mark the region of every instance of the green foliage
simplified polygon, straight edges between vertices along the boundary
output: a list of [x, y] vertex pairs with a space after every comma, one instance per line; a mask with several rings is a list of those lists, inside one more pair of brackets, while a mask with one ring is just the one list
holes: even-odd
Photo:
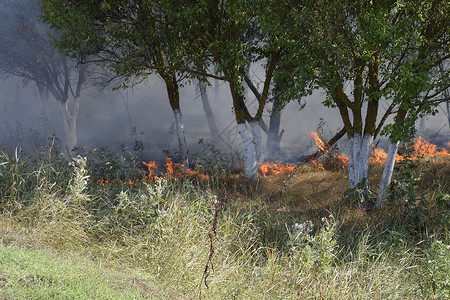
[[410, 218], [416, 222], [420, 223], [424, 220], [424, 216], [428, 214], [428, 208], [426, 196], [418, 194], [418, 184], [423, 176], [423, 171], [424, 163], [419, 159], [411, 157], [413, 153], [410, 147], [405, 147], [402, 152], [403, 158], [394, 168], [394, 172], [395, 176], [390, 185], [388, 199], [391, 206], [395, 207], [398, 215], [406, 218]]
[[332, 270], [336, 256], [337, 243], [335, 239], [335, 232], [336, 228], [332, 215], [328, 218], [322, 218], [322, 228], [315, 234], [313, 234], [313, 224], [310, 222], [306, 222], [299, 224], [296, 223], [292, 228], [292, 233], [288, 229], [289, 237], [288, 244], [293, 255], [293, 259], [296, 263], [300, 264], [301, 268], [315, 272], [328, 274], [332, 272]]
[[437, 299], [445, 299], [450, 297], [450, 245], [447, 238], [447, 243], [441, 240], [433, 241], [430, 248], [424, 252], [425, 267], [423, 272], [424, 277], [422, 280], [422, 285], [426, 296], [432, 295]]
[[371, 199], [373, 193], [372, 192], [368, 187], [367, 179], [365, 177], [356, 187], [349, 189], [344, 193], [343, 198], [343, 202], [349, 203], [353, 205], [356, 204], [361, 207], [370, 203]]
[[104, 216], [104, 221], [109, 220], [109, 227], [119, 226], [132, 232], [136, 233], [143, 229], [148, 225], [152, 224], [159, 216], [165, 216], [165, 211], [164, 204], [170, 196], [171, 186], [164, 178], [157, 178], [156, 182], [151, 184], [145, 184], [146, 189], [140, 190], [140, 193], [129, 195], [129, 191], [122, 191], [116, 195], [116, 205], [114, 205], [112, 213], [110, 216]]
[[17, 146], [13, 155], [11, 155], [4, 147], [1, 151], [0, 156], [1, 160], [0, 165], [0, 174], [1, 192], [0, 197], [3, 210], [4, 209], [12, 209], [16, 208], [20, 210], [21, 206], [17, 200], [21, 198], [21, 193], [26, 183], [25, 178], [20, 175], [28, 173], [25, 165], [25, 161], [20, 161], [20, 151]]
[[73, 177], [68, 187], [69, 189], [71, 200], [73, 202], [75, 202], [75, 205], [86, 205], [90, 198], [84, 193], [87, 188], [89, 178], [88, 171], [86, 167], [87, 158], [79, 156], [75, 158], [70, 164], [73, 168]]
[[230, 173], [229, 172], [232, 165], [232, 156], [225, 153], [218, 148], [214, 145], [210, 143], [206, 143], [200, 138], [199, 142], [204, 148], [200, 151], [193, 154], [194, 163], [200, 170], [204, 170], [208, 174], [212, 174], [213, 179], [222, 178]]

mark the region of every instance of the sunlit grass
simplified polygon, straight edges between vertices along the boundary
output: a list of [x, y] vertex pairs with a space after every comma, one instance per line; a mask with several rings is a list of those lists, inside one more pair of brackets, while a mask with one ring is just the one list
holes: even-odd
[[85, 259], [80, 256], [72, 257], [64, 257], [48, 251], [32, 249], [0, 244], [0, 294], [2, 299], [133, 299], [144, 298], [137, 289], [132, 286], [132, 278], [127, 278], [117, 270], [101, 268], [100, 263]]

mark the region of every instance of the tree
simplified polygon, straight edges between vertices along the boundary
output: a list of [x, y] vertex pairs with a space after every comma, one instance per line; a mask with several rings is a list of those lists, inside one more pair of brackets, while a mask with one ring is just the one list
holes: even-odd
[[[354, 188], [361, 184], [369, 192], [369, 159], [374, 139], [381, 133], [389, 136], [392, 143], [410, 138], [417, 116], [426, 113], [435, 113], [435, 106], [442, 101], [442, 92], [449, 84], [449, 74], [439, 75], [436, 71], [439, 64], [449, 58], [448, 47], [449, 4], [445, 1], [350, 1], [346, 0], [332, 1], [285, 1], [280, 5], [263, 1], [266, 12], [264, 20], [266, 30], [282, 39], [282, 44], [291, 54], [283, 56], [281, 64], [289, 67], [289, 74], [280, 73], [275, 82], [287, 81], [288, 87], [282, 95], [286, 100], [297, 99], [319, 88], [325, 90], [327, 96], [323, 104], [338, 109], [349, 141], [349, 164], [348, 171], [350, 188]], [[387, 118], [392, 115], [396, 122], [385, 127]], [[384, 112], [380, 113], [382, 105], [386, 107]]]
[[[218, 73], [224, 74], [223, 79], [228, 83], [232, 97], [234, 113], [239, 133], [244, 143], [245, 153], [245, 166], [248, 178], [253, 179], [257, 177], [257, 163], [261, 156], [261, 136], [259, 124], [269, 96], [271, 84], [279, 58], [280, 50], [275, 39], [268, 35], [263, 35], [259, 25], [258, 17], [252, 6], [252, 1], [169, 1], [159, 8], [166, 10], [166, 15], [171, 17], [167, 20], [186, 40], [190, 59], [197, 66], [201, 68], [215, 67]], [[258, 107], [255, 114], [251, 116], [244, 94], [244, 80], [251, 89], [253, 85], [248, 70], [249, 65], [259, 61], [265, 62], [265, 76], [263, 89], [258, 98]], [[250, 126], [251, 134], [247, 127], [246, 123]]]
[[221, 141], [214, 116], [213, 112], [212, 111], [207, 92], [206, 83], [203, 81], [199, 81], [198, 84], [198, 88], [202, 102], [204, 112], [206, 117], [212, 140], [216, 146], [216, 147], [220, 147], [221, 143]]
[[162, 79], [165, 85], [170, 105], [174, 114], [179, 150], [179, 160], [187, 167], [189, 166], [188, 153], [180, 104], [179, 88], [189, 77], [208, 75], [202, 72], [197, 72], [185, 58], [183, 41], [178, 38], [177, 34], [169, 24], [164, 10], [153, 6], [152, 2], [110, 0], [101, 2], [86, 0], [75, 1], [43, 0], [42, 5], [45, 20], [63, 33], [56, 42], [59, 48], [82, 63], [98, 63], [105, 64], [123, 78], [123, 87], [142, 81], [148, 76], [156, 73]]
[[64, 122], [64, 128], [68, 149], [72, 150], [77, 143], [76, 124], [78, 111], [81, 101], [81, 92], [86, 83], [87, 70], [85, 66], [77, 66], [75, 62], [60, 54], [56, 50], [50, 43], [48, 34], [56, 34], [38, 20], [39, 12], [39, 2], [32, 0], [8, 1], [3, 3], [0, 14], [2, 33], [0, 40], [0, 67], [4, 73], [14, 76], [19, 76], [26, 80], [35, 82], [44, 105], [48, 105], [48, 98], [49, 94], [53, 95], [60, 107]]
[[[126, 1], [114, 0], [102, 1], [101, 5], [92, 0], [76, 1], [42, 0], [45, 18], [62, 31], [62, 37], [57, 44], [71, 53], [77, 52], [100, 56], [99, 60], [108, 63], [117, 72], [128, 78], [156, 73], [162, 77], [167, 86], [169, 97], [174, 110], [178, 109], [176, 98], [179, 80], [198, 77], [201, 81], [204, 77], [223, 79], [229, 83], [238, 130], [245, 144], [245, 162], [249, 178], [257, 177], [257, 162], [256, 158], [259, 154], [261, 141], [258, 124], [268, 97], [270, 84], [278, 58], [278, 50], [272, 39], [260, 36], [257, 19], [250, 6], [244, 1]], [[245, 102], [242, 83], [246, 75], [245, 66], [261, 59], [267, 59], [266, 78], [256, 114], [251, 116]], [[252, 129], [252, 136], [246, 126], [246, 121]]]

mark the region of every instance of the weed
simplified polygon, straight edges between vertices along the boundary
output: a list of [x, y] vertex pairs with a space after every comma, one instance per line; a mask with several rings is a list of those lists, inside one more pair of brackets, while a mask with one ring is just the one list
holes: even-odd
[[288, 231], [290, 238], [288, 242], [294, 257], [294, 260], [304, 269], [310, 270], [315, 272], [328, 274], [332, 272], [333, 263], [335, 258], [335, 253], [337, 244], [334, 237], [335, 233], [335, 224], [332, 216], [326, 218], [322, 218], [323, 226], [316, 234], [313, 234], [313, 224], [309, 221], [299, 224], [295, 223], [292, 227], [292, 232]]
[[402, 149], [403, 160], [397, 163], [394, 169], [395, 177], [390, 184], [388, 200], [390, 205], [395, 209], [398, 215], [403, 218], [410, 218], [413, 222], [417, 222], [421, 223], [424, 219], [424, 216], [428, 214], [427, 200], [425, 196], [417, 193], [419, 183], [423, 177], [423, 170], [426, 165], [422, 160], [412, 158], [413, 153], [411, 147]]
[[433, 295], [438, 299], [450, 299], [450, 244], [440, 240], [437, 240], [432, 242], [430, 249], [426, 250], [424, 258], [425, 261], [423, 273], [422, 286], [426, 295]]
[[344, 203], [348, 203], [353, 206], [356, 205], [359, 207], [363, 207], [368, 208], [369, 205], [373, 202], [372, 198], [373, 192], [368, 188], [367, 183], [368, 178], [363, 178], [363, 179], [356, 187], [349, 189], [345, 191], [343, 197], [343, 201]]

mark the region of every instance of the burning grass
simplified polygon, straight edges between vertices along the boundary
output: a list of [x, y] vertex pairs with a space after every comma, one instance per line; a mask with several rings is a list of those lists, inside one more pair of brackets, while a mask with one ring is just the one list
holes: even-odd
[[[420, 158], [432, 159], [438, 157], [450, 157], [450, 141], [446, 145], [447, 149], [445, 148], [439, 150], [437, 146], [427, 141], [419, 135], [414, 141], [412, 148], [413, 155], [407, 159], [417, 160]], [[386, 151], [383, 149], [377, 148], [373, 146], [370, 162], [373, 165], [384, 165], [386, 161], [387, 155]], [[327, 161], [338, 165], [348, 165], [349, 158], [346, 154], [332, 153], [332, 159]], [[319, 152], [324, 153], [328, 151], [328, 147], [319, 136], [316, 132], [310, 132], [309, 136], [313, 137], [316, 144], [319, 150]], [[322, 158], [322, 162], [317, 159], [312, 159], [311, 162], [316, 168], [324, 169], [323, 160], [327, 160], [327, 158]], [[398, 153], [394, 161], [399, 162], [406, 158]]]

